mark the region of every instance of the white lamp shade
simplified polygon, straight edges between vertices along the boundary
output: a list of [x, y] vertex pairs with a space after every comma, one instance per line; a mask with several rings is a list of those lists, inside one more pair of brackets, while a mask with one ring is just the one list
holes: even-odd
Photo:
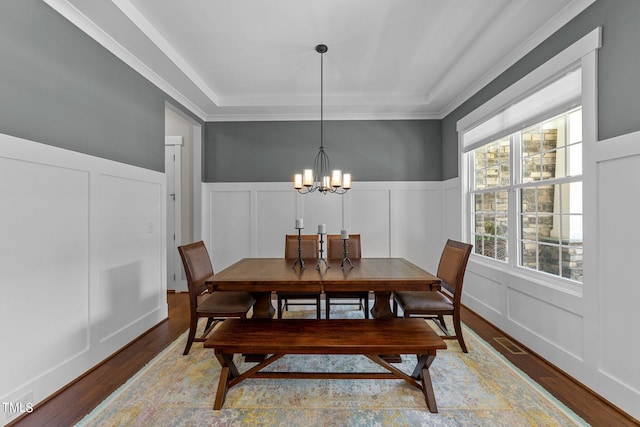
[[329, 176], [324, 176], [322, 182], [322, 188], [324, 189], [328, 189], [330, 188], [331, 180]]
[[342, 178], [342, 187], [345, 189], [350, 189], [351, 187], [351, 174], [349, 173], [345, 173]]
[[302, 182], [304, 186], [312, 186], [314, 181], [313, 170], [309, 169], [305, 169], [303, 172], [303, 182]]
[[334, 187], [341, 187], [342, 175], [340, 170], [334, 170], [332, 171], [331, 180], [331, 186]]

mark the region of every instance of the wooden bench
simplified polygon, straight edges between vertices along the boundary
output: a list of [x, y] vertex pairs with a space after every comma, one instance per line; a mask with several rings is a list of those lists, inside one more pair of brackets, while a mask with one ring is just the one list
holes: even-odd
[[[214, 348], [216, 356], [222, 366], [214, 406], [215, 410], [222, 409], [228, 389], [248, 378], [323, 379], [402, 379], [423, 392], [427, 406], [431, 412], [438, 412], [428, 368], [435, 358], [437, 350], [446, 349], [446, 344], [422, 319], [394, 318], [369, 320], [353, 319], [287, 319], [283, 320], [257, 319], [227, 319], [205, 340], [204, 348]], [[266, 372], [261, 370], [287, 354], [362, 354], [388, 371], [386, 372], [358, 372], [354, 373], [340, 372]], [[417, 354], [417, 363], [411, 375], [406, 374], [382, 359], [380, 355], [388, 354]], [[233, 361], [234, 354], [260, 354], [271, 355], [255, 366], [241, 373]]]

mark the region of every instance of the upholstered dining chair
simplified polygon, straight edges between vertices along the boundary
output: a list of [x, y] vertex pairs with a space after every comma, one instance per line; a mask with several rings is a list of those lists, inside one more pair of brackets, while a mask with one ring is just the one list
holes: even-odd
[[[311, 306], [315, 306], [317, 319], [321, 319], [321, 304], [320, 302], [321, 296], [320, 292], [277, 292], [278, 319], [282, 319], [283, 307], [286, 312], [289, 307], [294, 305]], [[300, 235], [300, 255], [305, 261], [317, 260], [319, 243], [318, 235]], [[291, 261], [292, 265], [298, 257], [298, 235], [285, 235], [285, 258]], [[305, 268], [316, 268], [315, 262], [313, 265], [306, 265]]]
[[[190, 309], [190, 329], [183, 355], [187, 355], [194, 341], [199, 342], [205, 341], [208, 334], [219, 321], [229, 317], [246, 318], [248, 312], [253, 305], [254, 299], [250, 293], [226, 291], [209, 293], [204, 281], [214, 274], [210, 258], [204, 242], [199, 241], [178, 247], [186, 275], [189, 293]], [[208, 318], [203, 334], [196, 339], [197, 323], [200, 318]]]
[[[404, 313], [404, 317], [424, 317], [432, 320], [444, 333], [443, 339], [457, 339], [464, 354], [468, 352], [463, 337], [460, 319], [460, 309], [463, 281], [467, 264], [473, 245], [460, 242], [449, 239], [446, 243], [441, 256], [436, 276], [441, 279], [441, 291], [399, 291], [393, 293], [393, 313], [398, 316], [398, 305], [400, 305]], [[451, 335], [448, 330], [444, 319], [444, 315], [452, 315], [455, 335]]]
[[[330, 319], [330, 308], [332, 304], [331, 300], [342, 299], [357, 299], [359, 308], [364, 310], [365, 319], [369, 319], [369, 292], [341, 292], [325, 292], [326, 318]], [[344, 242], [339, 235], [327, 234], [327, 259], [344, 259]], [[347, 243], [348, 259], [356, 259], [361, 258], [361, 239], [360, 234], [350, 234]], [[332, 303], [334, 305], [353, 305], [353, 302]]]

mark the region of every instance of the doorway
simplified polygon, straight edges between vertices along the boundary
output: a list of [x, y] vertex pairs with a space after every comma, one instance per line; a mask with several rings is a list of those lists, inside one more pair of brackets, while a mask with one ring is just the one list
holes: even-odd
[[186, 278], [177, 247], [201, 239], [201, 176], [202, 124], [197, 122], [171, 103], [165, 103], [165, 172], [167, 180], [167, 192], [166, 196], [167, 214], [167, 289], [179, 292], [187, 292]]
[[181, 261], [177, 251], [178, 242], [182, 242], [181, 210], [182, 204], [181, 173], [183, 140], [183, 136], [165, 136], [165, 159], [167, 218], [167, 289], [178, 291], [182, 289], [181, 282], [183, 278], [181, 272]]

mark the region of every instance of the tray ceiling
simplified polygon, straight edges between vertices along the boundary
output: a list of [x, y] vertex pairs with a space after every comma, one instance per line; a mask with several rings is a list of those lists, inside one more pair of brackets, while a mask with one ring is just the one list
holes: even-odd
[[320, 42], [329, 46], [324, 59], [324, 102], [326, 119], [368, 119], [441, 118], [494, 78], [590, 4], [593, 0], [265, 0], [189, 0], [44, 0], [116, 55], [204, 120], [318, 120], [320, 97], [320, 56], [314, 49]]

